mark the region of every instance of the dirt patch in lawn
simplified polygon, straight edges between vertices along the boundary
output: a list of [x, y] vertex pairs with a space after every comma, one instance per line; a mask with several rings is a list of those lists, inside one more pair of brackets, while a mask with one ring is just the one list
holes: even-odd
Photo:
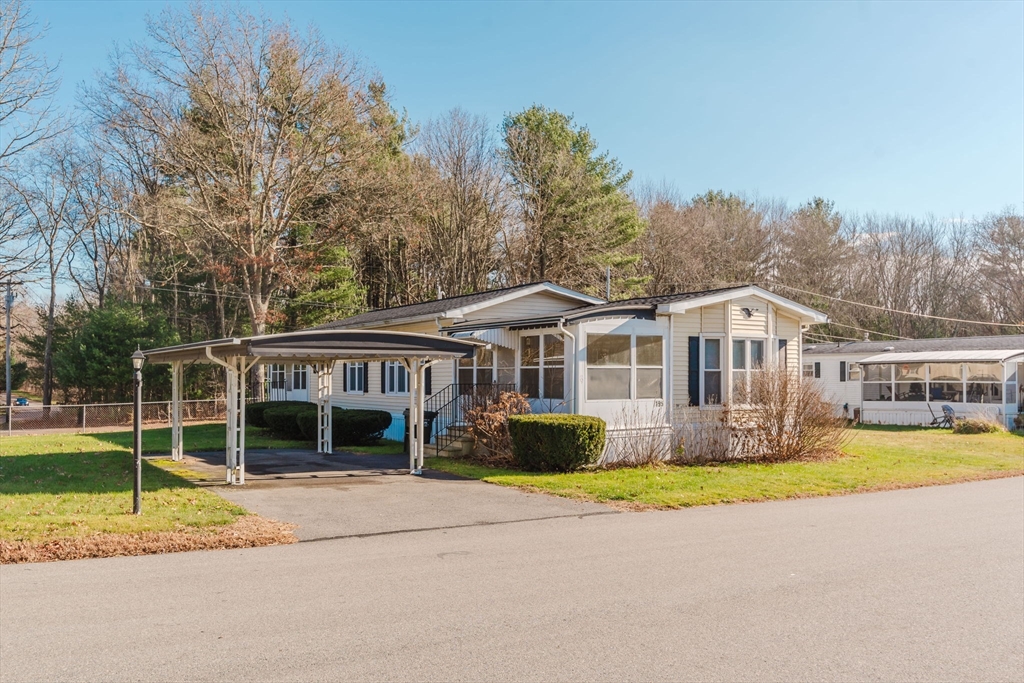
[[77, 537], [69, 537], [37, 542], [0, 540], [0, 564], [58, 561], [77, 559], [156, 554], [201, 550], [248, 548], [296, 543], [297, 539], [292, 532], [297, 525], [265, 519], [255, 515], [247, 515], [230, 524], [216, 527], [191, 528], [169, 531], [128, 534], [101, 533]]

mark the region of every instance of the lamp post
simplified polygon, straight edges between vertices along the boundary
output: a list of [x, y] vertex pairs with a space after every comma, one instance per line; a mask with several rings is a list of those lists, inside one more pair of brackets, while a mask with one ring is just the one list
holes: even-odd
[[142, 435], [142, 377], [141, 372], [146, 356], [138, 349], [131, 356], [134, 384], [134, 416], [133, 420], [134, 434], [134, 476], [133, 499], [133, 514], [141, 515], [141, 497], [142, 479], [141, 475]]

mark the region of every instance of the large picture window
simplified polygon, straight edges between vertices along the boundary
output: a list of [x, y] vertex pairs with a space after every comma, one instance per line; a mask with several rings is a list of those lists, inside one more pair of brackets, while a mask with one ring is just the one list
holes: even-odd
[[610, 334], [588, 334], [587, 339], [587, 400], [594, 401], [604, 400], [663, 399], [663, 337], [659, 335]]
[[893, 401], [893, 385], [892, 378], [893, 368], [892, 364], [868, 364], [863, 366], [863, 401]]
[[588, 400], [628, 400], [630, 396], [631, 356], [631, 335], [615, 334], [589, 334], [587, 338], [587, 363], [588, 367], [587, 394]]

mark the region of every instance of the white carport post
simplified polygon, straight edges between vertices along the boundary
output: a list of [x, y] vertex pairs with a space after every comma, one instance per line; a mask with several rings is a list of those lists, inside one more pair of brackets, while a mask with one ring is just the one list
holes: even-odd
[[317, 371], [318, 383], [317, 404], [318, 408], [318, 453], [333, 453], [333, 417], [332, 404], [333, 382], [333, 372], [335, 360], [320, 362], [315, 366]]
[[171, 362], [172, 370], [171, 429], [172, 444], [171, 453], [173, 462], [183, 460], [182, 408], [182, 384], [183, 362], [179, 360]]
[[239, 379], [237, 369], [237, 357], [227, 358], [226, 371], [226, 476], [226, 483], [231, 484], [233, 482], [237, 451], [238, 427], [239, 422], [237, 396]]
[[411, 474], [420, 474], [419, 461], [419, 428], [422, 422], [417, 415], [422, 404], [419, 400], [419, 359], [402, 358], [401, 362], [408, 372], [409, 380], [409, 408], [408, 423], [405, 428], [408, 433], [409, 467]]

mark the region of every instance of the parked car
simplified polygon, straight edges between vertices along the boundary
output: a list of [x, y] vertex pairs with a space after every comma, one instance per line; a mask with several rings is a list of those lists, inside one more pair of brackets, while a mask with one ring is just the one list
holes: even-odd
[[28, 406], [29, 402], [27, 398], [21, 397], [15, 399], [14, 404], [16, 406]]

